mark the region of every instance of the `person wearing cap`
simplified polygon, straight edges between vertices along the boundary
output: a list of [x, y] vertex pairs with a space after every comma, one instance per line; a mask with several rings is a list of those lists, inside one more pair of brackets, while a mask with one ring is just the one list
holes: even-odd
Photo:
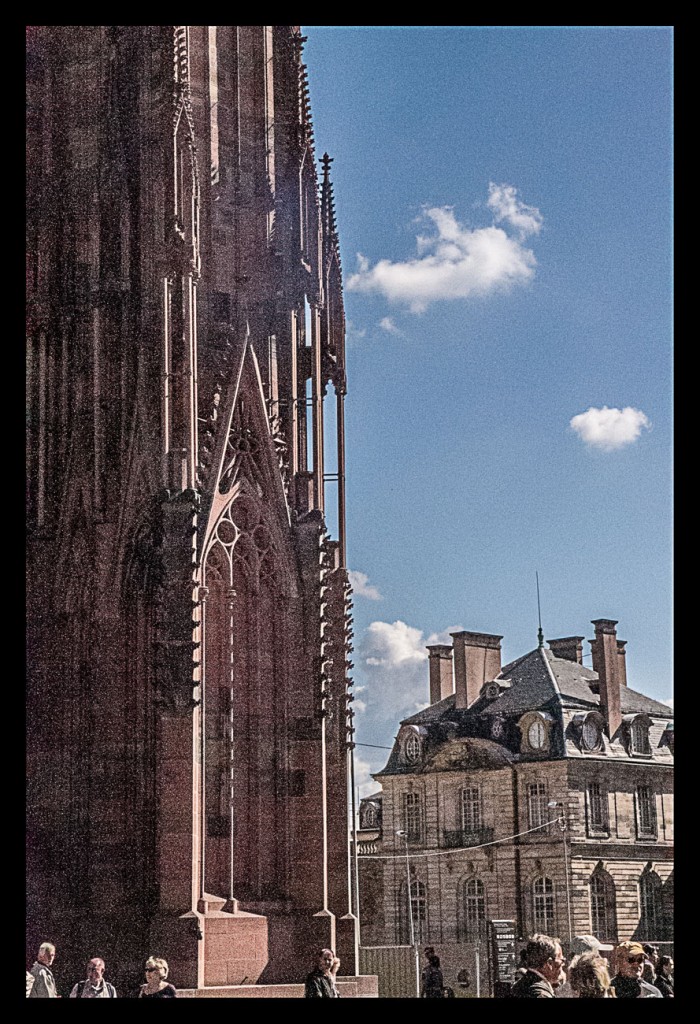
[[523, 954], [523, 964], [527, 971], [516, 981], [509, 995], [514, 998], [555, 998], [554, 988], [562, 986], [567, 981], [564, 966], [565, 960], [559, 940], [543, 934], [535, 934], [529, 938]]
[[611, 983], [617, 998], [638, 998], [651, 997], [662, 998], [661, 992], [653, 985], [643, 980], [643, 970], [646, 956], [643, 944], [633, 941], [626, 941], [619, 944], [614, 951], [614, 958], [617, 972]]
[[592, 952], [602, 955], [605, 952], [613, 951], [613, 945], [604, 943], [598, 940], [595, 936], [589, 935], [579, 935], [572, 938], [570, 951], [571, 955], [582, 954]]

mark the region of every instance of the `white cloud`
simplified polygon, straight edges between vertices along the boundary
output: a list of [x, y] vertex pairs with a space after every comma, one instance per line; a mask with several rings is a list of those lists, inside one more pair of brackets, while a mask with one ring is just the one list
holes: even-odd
[[673, 697], [665, 701], [660, 702], [668, 706], [672, 709], [674, 708], [674, 698]]
[[520, 244], [525, 234], [538, 232], [543, 221], [538, 209], [520, 203], [512, 186], [491, 186], [488, 204], [498, 221], [502, 221], [519, 230], [520, 239], [513, 239], [500, 227], [495, 226], [473, 229], [460, 224], [450, 206], [425, 208], [422, 218], [432, 229], [431, 233], [417, 235], [417, 257], [399, 262], [382, 259], [371, 268], [366, 257], [358, 253], [358, 271], [348, 279], [347, 289], [361, 292], [382, 294], [390, 301], [406, 305], [414, 313], [421, 313], [434, 301], [484, 296], [528, 281], [533, 277], [536, 260], [533, 252]]
[[385, 331], [391, 334], [398, 335], [402, 334], [401, 330], [398, 328], [390, 317], [384, 317], [379, 323], [379, 327]]
[[370, 771], [379, 771], [378, 767], [372, 767], [369, 761], [365, 759], [355, 751], [355, 785], [359, 790], [359, 797], [361, 799], [374, 793], [380, 788], [377, 783], [371, 777]]
[[521, 233], [519, 237], [523, 238], [530, 234], [538, 234], [542, 227], [543, 219], [539, 210], [535, 207], [524, 204], [517, 197], [517, 190], [512, 185], [499, 185], [489, 182], [489, 198], [487, 202], [488, 207], [494, 212], [496, 222], [505, 221]]
[[427, 660], [428, 654], [425, 648], [422, 631], [397, 620], [393, 623], [374, 621], [368, 625], [365, 642], [366, 664], [373, 666], [384, 666], [395, 667]]
[[453, 645], [452, 633], [464, 631], [464, 627], [460, 625], [448, 626], [445, 630], [443, 630], [429, 635], [426, 641], [426, 645], [432, 645], [441, 644], [451, 646]]
[[355, 711], [360, 713], [364, 713], [367, 709], [367, 705], [365, 701], [356, 699], [353, 706]]
[[587, 445], [606, 451], [612, 451], [633, 443], [639, 438], [642, 428], [650, 429], [651, 423], [642, 411], [629, 407], [623, 409], [603, 407], [601, 408], [590, 407], [586, 412], [574, 416], [570, 421], [570, 426]]
[[348, 577], [355, 596], [362, 597], [375, 601], [382, 600], [382, 596], [377, 588], [369, 583], [368, 575], [359, 571], [349, 570]]

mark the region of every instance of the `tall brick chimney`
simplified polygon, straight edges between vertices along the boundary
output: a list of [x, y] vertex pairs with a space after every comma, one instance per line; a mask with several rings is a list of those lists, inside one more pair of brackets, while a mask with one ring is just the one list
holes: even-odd
[[499, 674], [501, 667], [501, 650], [500, 643], [502, 636], [464, 631], [452, 633], [454, 649], [454, 666], [456, 699], [455, 706], [459, 708], [467, 708], [476, 700], [484, 683], [495, 678]]
[[627, 686], [626, 657], [626, 651], [625, 649], [627, 641], [617, 639], [618, 659], [618, 667], [620, 683], [621, 686]]
[[584, 637], [576, 636], [553, 639], [547, 641], [554, 657], [582, 664], [582, 654]]
[[609, 737], [612, 738], [617, 731], [621, 723], [620, 688], [620, 665], [621, 657], [616, 636], [616, 620], [601, 619], [592, 621], [595, 631], [595, 639], [590, 641], [592, 655], [593, 669], [598, 673], [601, 710], [607, 723]]
[[453, 650], [449, 645], [429, 645], [427, 649], [429, 653], [430, 704], [434, 704], [448, 696], [454, 692], [453, 677]]

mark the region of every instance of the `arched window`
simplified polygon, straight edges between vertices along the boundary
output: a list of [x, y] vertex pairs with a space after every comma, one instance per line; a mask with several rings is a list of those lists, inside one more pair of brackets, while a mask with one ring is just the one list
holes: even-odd
[[458, 914], [459, 926], [459, 941], [474, 941], [485, 932], [486, 910], [485, 888], [482, 881], [476, 877], [466, 880], [462, 889], [462, 904]]
[[641, 755], [649, 755], [651, 752], [649, 737], [649, 725], [645, 717], [640, 716], [634, 719], [631, 725], [630, 733], [631, 753]]
[[659, 941], [663, 928], [662, 882], [658, 874], [651, 870], [645, 870], [639, 881], [640, 909], [640, 919], [639, 926], [640, 938], [652, 941]]
[[[414, 878], [410, 885], [410, 893], [411, 913], [413, 924], [413, 941], [417, 944], [422, 944], [427, 938], [427, 909], [426, 886], [420, 881]], [[412, 937], [408, 917], [408, 910], [406, 894], [406, 882], [401, 885], [399, 892], [399, 943], [406, 945], [411, 944]]]
[[467, 786], [462, 789], [460, 795], [460, 808], [461, 828], [463, 832], [476, 832], [482, 827], [482, 816], [481, 795], [478, 787], [474, 786]]
[[590, 884], [591, 925], [593, 934], [598, 940], [607, 942], [617, 942], [616, 903], [616, 892], [613, 878], [604, 870], [598, 867], [591, 877]]
[[368, 828], [376, 827], [378, 818], [376, 805], [371, 804], [367, 804], [362, 808], [361, 815], [361, 827]]
[[533, 932], [554, 935], [555, 917], [555, 906], [554, 885], [550, 878], [544, 876], [534, 879], [532, 888], [533, 900]]

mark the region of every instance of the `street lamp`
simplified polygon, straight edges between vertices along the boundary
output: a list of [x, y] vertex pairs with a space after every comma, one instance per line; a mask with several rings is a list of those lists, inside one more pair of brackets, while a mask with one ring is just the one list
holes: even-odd
[[571, 948], [573, 935], [571, 911], [569, 868], [569, 861], [567, 837], [568, 825], [566, 818], [564, 804], [560, 801], [549, 801], [547, 807], [551, 809], [559, 807], [562, 809], [562, 813], [558, 820], [562, 834], [563, 849], [564, 853], [565, 876], [566, 892], [569, 947]]
[[416, 989], [416, 996], [420, 998], [420, 971], [418, 946], [415, 940], [415, 933], [413, 920], [411, 896], [410, 867], [408, 845], [408, 834], [406, 830], [397, 830], [396, 835], [403, 838], [405, 846], [406, 868], [407, 902], [408, 917], [410, 933], [410, 942], [414, 949], [415, 963]]

